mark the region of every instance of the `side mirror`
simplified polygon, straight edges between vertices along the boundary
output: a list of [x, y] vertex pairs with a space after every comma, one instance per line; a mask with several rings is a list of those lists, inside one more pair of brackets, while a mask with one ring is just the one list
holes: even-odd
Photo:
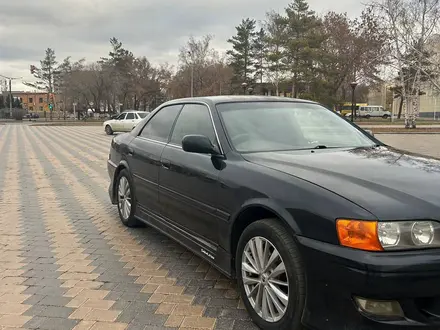
[[209, 139], [209, 138], [203, 135], [185, 135], [182, 141], [182, 149], [187, 152], [193, 153], [206, 154], [218, 154], [218, 152], [215, 147]]

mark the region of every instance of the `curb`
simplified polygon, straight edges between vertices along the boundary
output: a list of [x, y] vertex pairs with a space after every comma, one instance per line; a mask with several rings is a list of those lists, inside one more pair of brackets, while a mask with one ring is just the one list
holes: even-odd
[[376, 135], [385, 134], [389, 135], [393, 134], [404, 135], [436, 135], [440, 134], [440, 132], [372, 132]]

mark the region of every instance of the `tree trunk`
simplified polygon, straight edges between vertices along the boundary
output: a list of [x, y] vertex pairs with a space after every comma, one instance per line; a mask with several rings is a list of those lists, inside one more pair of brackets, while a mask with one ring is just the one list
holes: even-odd
[[401, 96], [400, 98], [399, 109], [397, 118], [400, 119], [402, 114], [403, 107], [404, 101], [403, 97]]
[[407, 96], [406, 100], [405, 101], [405, 105], [404, 118], [405, 128], [410, 128], [410, 114], [412, 106], [412, 96]]

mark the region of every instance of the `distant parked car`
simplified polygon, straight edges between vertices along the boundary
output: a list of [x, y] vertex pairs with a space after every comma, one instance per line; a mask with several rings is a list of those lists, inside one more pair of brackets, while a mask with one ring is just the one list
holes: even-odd
[[29, 113], [25, 114], [24, 118], [27, 119], [31, 120], [32, 119], [38, 119], [39, 117], [40, 116], [36, 113]]
[[[369, 119], [370, 118], [380, 118], [387, 119], [391, 117], [391, 112], [386, 110], [381, 106], [361, 106], [356, 112], [357, 117]], [[345, 117], [351, 118], [351, 113], [347, 113]]]
[[127, 111], [118, 115], [116, 118], [105, 121], [103, 124], [104, 129], [107, 135], [111, 135], [115, 132], [128, 132], [132, 130], [140, 121], [148, 115], [148, 112], [140, 111]]

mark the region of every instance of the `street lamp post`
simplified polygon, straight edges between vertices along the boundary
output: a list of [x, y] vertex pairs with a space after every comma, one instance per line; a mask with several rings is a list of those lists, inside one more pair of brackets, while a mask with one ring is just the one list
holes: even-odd
[[10, 114], [10, 118], [11, 120], [13, 115], [12, 110], [13, 100], [12, 93], [12, 89], [11, 85], [12, 85], [11, 83], [12, 79], [9, 79], [9, 100]]
[[352, 112], [351, 119], [352, 123], [354, 121], [355, 111], [355, 90], [358, 84], [357, 82], [352, 82], [350, 85], [352, 89]]
[[75, 120], [76, 118], [76, 109], [77, 103], [75, 102], [73, 102], [73, 114]]
[[243, 89], [243, 94], [246, 95], [246, 93], [247, 83], [245, 82], [244, 81], [241, 85]]

